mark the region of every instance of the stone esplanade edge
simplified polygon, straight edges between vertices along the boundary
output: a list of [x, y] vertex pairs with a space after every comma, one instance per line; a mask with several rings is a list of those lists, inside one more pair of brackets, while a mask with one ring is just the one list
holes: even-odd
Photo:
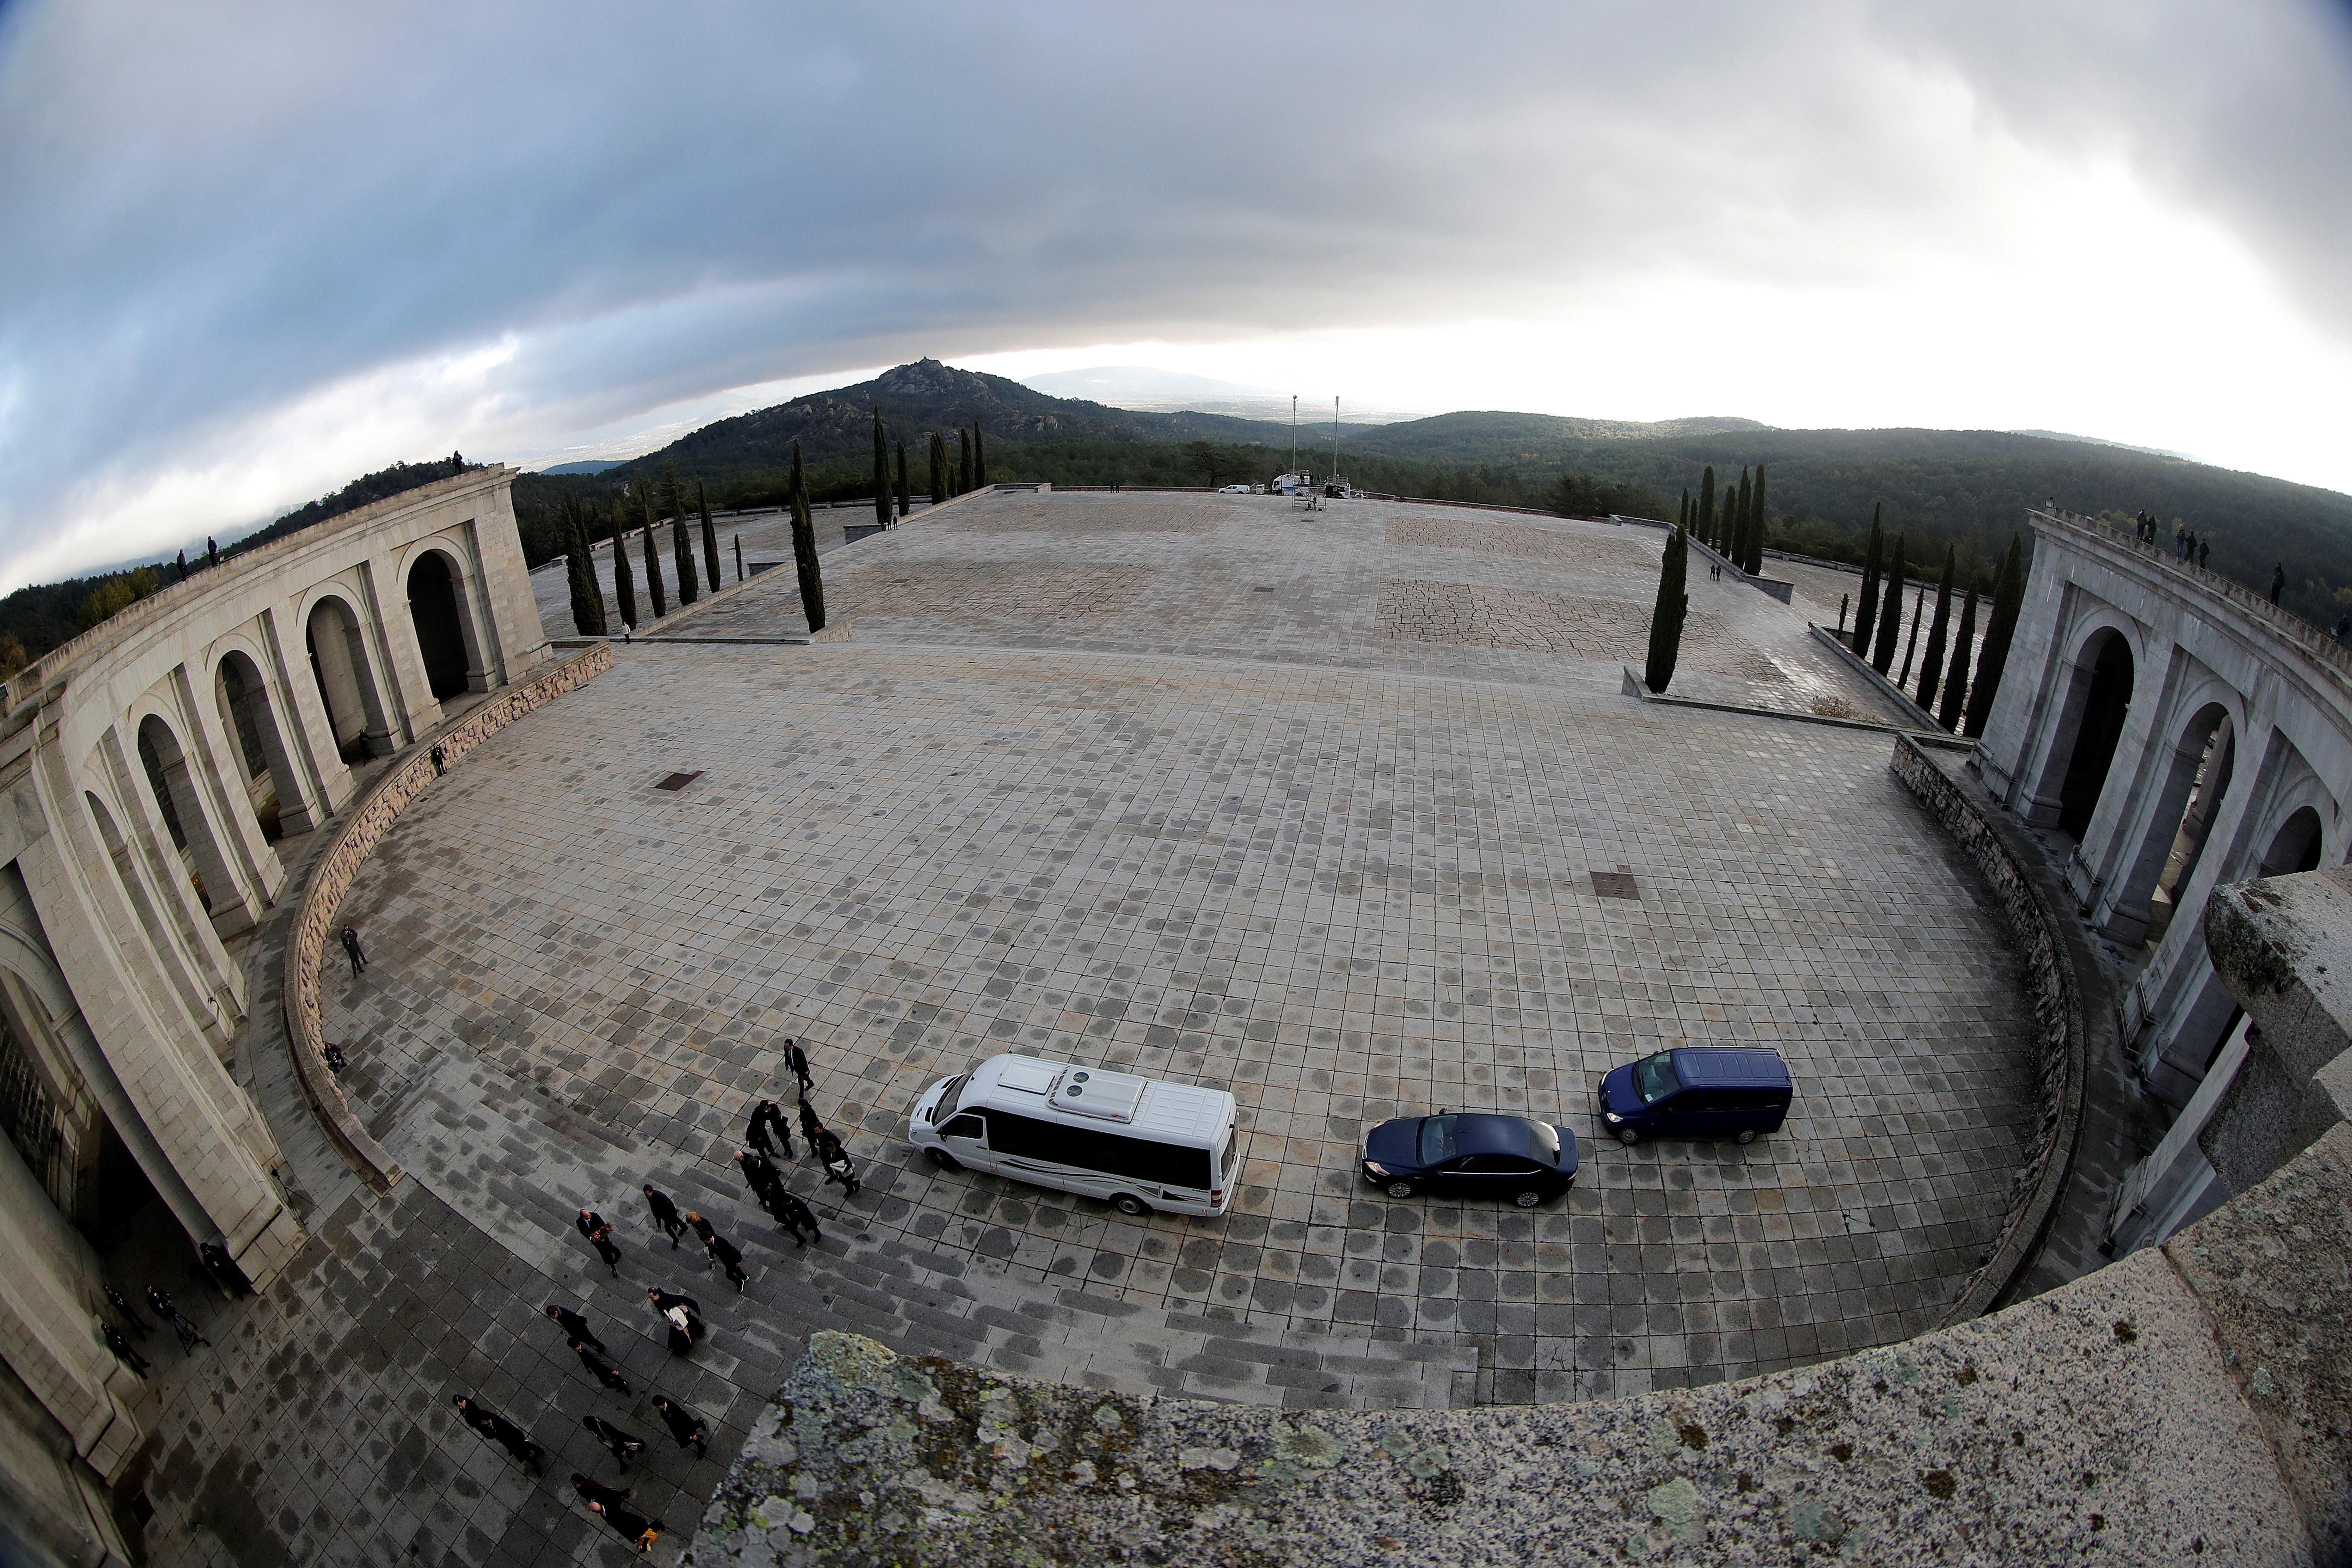
[[2025, 964], [2041, 1028], [2035, 1089], [2045, 1109], [2040, 1125], [2040, 1143], [2021, 1163], [1995, 1248], [1943, 1319], [1947, 1327], [1989, 1311], [2030, 1264], [2063, 1194], [2082, 1122], [2087, 1079], [2084, 1019], [2077, 975], [2058, 920], [2024, 868], [1975, 806], [1910, 737], [1898, 735], [1889, 768], [1979, 868], [1997, 896]]
[[320, 969], [337, 909], [359, 868], [399, 814], [437, 777], [432, 752], [440, 748], [445, 764], [454, 763], [505, 726], [613, 667], [611, 645], [599, 643], [484, 702], [419, 740], [404, 760], [392, 767], [346, 815], [334, 841], [319, 859], [304, 893], [285, 956], [281, 997], [288, 1046], [304, 1093], [331, 1142], [362, 1179], [381, 1192], [399, 1182], [403, 1170], [353, 1112], [338, 1079], [326, 1068], [320, 1021]]

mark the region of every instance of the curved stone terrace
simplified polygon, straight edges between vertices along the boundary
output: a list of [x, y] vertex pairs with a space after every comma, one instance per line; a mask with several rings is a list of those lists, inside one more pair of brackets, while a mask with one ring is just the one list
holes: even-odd
[[[707, 1461], [656, 1445], [632, 1475], [677, 1545], [809, 1334], [824, 1328], [1055, 1381], [1291, 1406], [1454, 1407], [1668, 1390], [1808, 1363], [1925, 1331], [1984, 1258], [2036, 1113], [2024, 1055], [2035, 1026], [1989, 890], [1889, 773], [1884, 734], [1627, 701], [1617, 690], [1655, 580], [1656, 532], [1366, 501], [1306, 513], [1274, 497], [979, 496], [826, 556], [835, 616], [856, 616], [856, 642], [793, 647], [670, 642], [620, 649], [614, 670], [488, 741], [399, 818], [344, 902], [372, 967], [327, 974], [326, 1028], [352, 1059], [345, 1088], [410, 1179], [379, 1199], [301, 1146], [320, 1254], [267, 1326], [240, 1323], [235, 1388], [174, 1384], [175, 1446], [154, 1480], [156, 1561], [621, 1562], [620, 1544], [568, 1500], [565, 1471], [614, 1472], [578, 1428], [584, 1413], [661, 1437], [645, 1395], [667, 1391], [714, 1418]], [[1243, 1105], [1243, 1195], [1223, 1222], [1149, 1217], [917, 1162], [900, 1132], [919, 1086], [1004, 1047], [1231, 1087]], [[1377, 1198], [1352, 1170], [1370, 1121], [1445, 1105], [1557, 1119], [1587, 1145], [1571, 1196], [1535, 1213]], [[1788, 1128], [1752, 1145], [1598, 1143], [1591, 1086], [1605, 1068], [1664, 1044], [1736, 1041], [1780, 1049], [1801, 1085]], [[1680, 694], [1878, 717], [1786, 605], [1699, 578]], [[756, 1097], [791, 1098], [776, 1052], [787, 1034], [813, 1045], [818, 1104], [864, 1166], [865, 1190], [848, 1202], [793, 1165], [827, 1238], [800, 1253], [757, 1211], [727, 1162]], [[708, 1215], [750, 1255], [743, 1296], [656, 1241], [635, 1191], [647, 1179]], [[741, 637], [798, 629], [789, 573], [772, 573], [681, 617], [670, 634]], [[557, 1450], [541, 1483], [447, 1418], [449, 1392], [477, 1389]], [[549, 1298], [588, 1310], [636, 1384], [634, 1405], [590, 1384], [537, 1310]], [[698, 1295], [715, 1331], [689, 1363], [663, 1352], [642, 1293], [656, 1282]], [[625, 1258], [613, 1279], [569, 1227], [583, 1203], [619, 1221]], [[1604, 899], [1591, 874], [1624, 869], [1637, 896]]]

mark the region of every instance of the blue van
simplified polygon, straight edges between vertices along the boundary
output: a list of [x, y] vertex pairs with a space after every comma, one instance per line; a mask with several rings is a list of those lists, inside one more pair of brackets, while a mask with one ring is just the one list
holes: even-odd
[[1629, 1146], [1644, 1135], [1710, 1139], [1732, 1138], [1745, 1145], [1760, 1133], [1780, 1131], [1792, 1098], [1792, 1081], [1783, 1060], [1769, 1048], [1679, 1047], [1616, 1068], [1602, 1077], [1598, 1091], [1603, 1130]]

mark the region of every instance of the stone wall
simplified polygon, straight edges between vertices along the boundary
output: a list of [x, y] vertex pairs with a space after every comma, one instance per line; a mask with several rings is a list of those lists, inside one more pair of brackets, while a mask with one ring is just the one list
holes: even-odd
[[2032, 1146], [2025, 1150], [1994, 1249], [1944, 1319], [1948, 1325], [1988, 1311], [2027, 1265], [2063, 1189], [2081, 1120], [2087, 1077], [2085, 1026], [2074, 964], [2062, 928], [2021, 863], [1959, 788], [1908, 736], [1898, 736], [1890, 769], [1979, 867], [1999, 900], [2022, 962], [2041, 1029], [2034, 1046], [2034, 1094], [2042, 1109]]
[[348, 815], [311, 875], [288, 944], [281, 993], [287, 1039], [303, 1091], [338, 1149], [362, 1177], [381, 1191], [401, 1179], [401, 1168], [367, 1131], [325, 1064], [320, 1020], [320, 965], [337, 934], [337, 910], [353, 878], [398, 815], [440, 776], [432, 753], [438, 749], [445, 766], [455, 766], [471, 751], [513, 721], [613, 667], [611, 644], [598, 643], [517, 686], [504, 689], [436, 731], [426, 734], [404, 759], [394, 765]]

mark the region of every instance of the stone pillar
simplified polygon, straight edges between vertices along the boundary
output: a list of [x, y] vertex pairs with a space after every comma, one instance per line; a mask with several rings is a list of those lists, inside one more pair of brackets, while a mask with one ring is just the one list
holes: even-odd
[[398, 714], [399, 746], [404, 747], [442, 721], [440, 702], [434, 698], [407, 607], [404, 584], [401, 580], [397, 560], [378, 554], [361, 567], [371, 643], [381, 649], [387, 704]]
[[2177, 838], [2209, 736], [2198, 735], [2172, 750], [2152, 805], [2138, 830], [2141, 835], [2138, 852], [2125, 863], [2122, 876], [2113, 884], [2100, 929], [2111, 939], [2128, 949], [2143, 942], [2153, 917], [2149, 901]]
[[174, 668], [168, 684], [185, 720], [187, 759], [211, 819], [218, 826], [221, 853], [230, 860], [250, 902], [256, 921], [287, 880], [283, 864], [264, 836], [252, 805], [249, 784], [236, 736], [223, 731], [218, 708], [209, 691], [199, 693], [196, 684], [204, 674], [184, 664]]

